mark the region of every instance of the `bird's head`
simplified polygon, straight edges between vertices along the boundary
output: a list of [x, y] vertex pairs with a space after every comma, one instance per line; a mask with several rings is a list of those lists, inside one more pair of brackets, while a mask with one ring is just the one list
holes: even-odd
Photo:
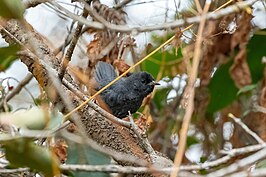
[[140, 92], [144, 97], [151, 93], [153, 90], [155, 85], [160, 85], [159, 83], [155, 82], [154, 78], [148, 73], [146, 72], [139, 72], [131, 75], [132, 78], [130, 79], [132, 83], [134, 88], [133, 89]]

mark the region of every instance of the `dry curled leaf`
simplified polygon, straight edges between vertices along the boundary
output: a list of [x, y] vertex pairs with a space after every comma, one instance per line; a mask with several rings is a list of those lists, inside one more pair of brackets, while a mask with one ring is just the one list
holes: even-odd
[[118, 25], [122, 25], [126, 23], [125, 18], [126, 14], [123, 10], [119, 9], [120, 10], [112, 8], [111, 8], [106, 5], [102, 4], [98, 1], [94, 1], [96, 2], [93, 2], [93, 7], [97, 12], [100, 15], [107, 21], [111, 23], [117, 24]]
[[266, 107], [266, 87], [263, 87], [261, 91], [259, 102], [260, 106]]
[[176, 28], [175, 33], [175, 38], [172, 40], [171, 45], [177, 48], [181, 45], [182, 42], [181, 37], [183, 33], [182, 32], [180, 28]]
[[90, 60], [90, 63], [94, 63], [92, 64], [95, 65], [97, 58], [97, 57], [100, 53], [102, 49], [101, 40], [101, 38], [95, 37], [95, 39], [88, 44], [87, 47], [87, 53]]
[[65, 141], [66, 140], [60, 139], [58, 139], [53, 147], [53, 150], [56, 155], [60, 161], [61, 163], [65, 163], [67, 159], [67, 149], [68, 147]]
[[67, 131], [71, 132], [72, 133], [78, 132], [77, 131], [77, 126], [76, 128], [75, 124], [71, 123], [67, 126]]
[[[99, 60], [105, 61], [111, 63], [115, 60], [116, 60], [119, 52], [119, 48], [118, 44], [120, 40], [123, 36], [122, 34], [108, 29], [95, 31], [90, 29], [87, 33], [95, 33], [94, 36], [94, 40], [91, 41], [87, 46], [87, 52], [89, 59], [89, 67], [93, 67]], [[107, 22], [118, 25], [123, 25], [127, 22], [125, 20], [126, 14], [124, 11], [112, 8], [100, 3], [99, 1], [95, 1], [91, 3], [93, 8], [98, 14], [98, 15], [105, 19]]]
[[233, 65], [230, 67], [230, 71], [231, 77], [235, 82], [236, 86], [239, 88], [241, 88], [247, 85], [251, 84], [252, 80], [251, 81], [251, 76], [250, 71], [248, 65], [246, 61], [247, 53], [246, 54], [246, 49], [241, 49], [236, 56], [235, 56]]
[[246, 45], [248, 43], [250, 31], [251, 29], [251, 24], [250, 22], [252, 18], [252, 15], [248, 14], [244, 11], [242, 13], [237, 16], [237, 18], [236, 22], [237, 28], [235, 32], [236, 33], [233, 33], [231, 41], [231, 49], [233, 49], [241, 44]]
[[231, 50], [238, 48], [239, 50], [234, 59], [234, 62], [230, 69], [230, 74], [235, 83], [235, 85], [239, 88], [251, 84], [252, 81], [250, 71], [246, 60], [247, 58], [247, 53], [246, 48], [249, 38], [249, 36], [251, 28], [251, 24], [250, 22], [252, 18], [252, 16], [244, 11], [242, 13], [238, 15], [236, 23], [237, 27], [237, 30], [233, 33], [231, 41]]
[[260, 106], [266, 107], [266, 69], [264, 69], [264, 74], [263, 72], [264, 78], [262, 84], [262, 89], [260, 94], [259, 103]]
[[[216, 58], [218, 54], [216, 49], [219, 44], [217, 41], [217, 37], [206, 37], [203, 42], [203, 55], [199, 68], [199, 75], [201, 79], [201, 85], [204, 86], [208, 85], [209, 82], [211, 78], [211, 74], [213, 67], [216, 63]], [[204, 36], [210, 36], [217, 33], [219, 30], [217, 27], [217, 25], [218, 21], [208, 21], [204, 32]]]
[[207, 86], [211, 78], [211, 75], [213, 71], [213, 67], [214, 67], [222, 63], [224, 63], [225, 56], [231, 51], [230, 46], [231, 38], [231, 34], [225, 33], [224, 32], [228, 27], [228, 26], [232, 21], [234, 19], [234, 15], [229, 15], [224, 17], [220, 20], [210, 21], [208, 21], [205, 28], [204, 35], [206, 37], [203, 42], [203, 56], [200, 65], [200, 69], [199, 73], [201, 80], [201, 86]]
[[90, 75], [86, 75], [88, 74], [81, 69], [83, 68], [69, 66], [68, 68], [71, 75], [74, 76], [75, 79], [80, 83], [85, 84], [83, 85], [88, 85], [88, 81], [90, 80], [88, 80], [90, 77]]
[[115, 60], [114, 63], [114, 65], [117, 69], [119, 73], [119, 75], [120, 75], [129, 69], [131, 67], [127, 64], [126, 64], [124, 60]]

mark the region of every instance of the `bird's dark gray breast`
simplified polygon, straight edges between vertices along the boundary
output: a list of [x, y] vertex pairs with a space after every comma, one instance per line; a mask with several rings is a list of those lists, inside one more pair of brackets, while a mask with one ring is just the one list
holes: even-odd
[[112, 112], [113, 115], [119, 118], [123, 118], [127, 116], [129, 110], [131, 113], [135, 113], [141, 105], [144, 98], [143, 96], [142, 96], [133, 89], [127, 86], [122, 82], [119, 83], [119, 80], [118, 82], [114, 84], [101, 93], [102, 97]]

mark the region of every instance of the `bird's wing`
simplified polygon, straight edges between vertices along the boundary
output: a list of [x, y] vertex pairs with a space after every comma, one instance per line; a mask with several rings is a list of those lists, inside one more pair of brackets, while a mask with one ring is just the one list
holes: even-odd
[[112, 65], [105, 62], [99, 61], [96, 66], [95, 75], [96, 82], [97, 82], [100, 88], [104, 87], [106, 85], [116, 78], [117, 76], [117, 75], [113, 66]]

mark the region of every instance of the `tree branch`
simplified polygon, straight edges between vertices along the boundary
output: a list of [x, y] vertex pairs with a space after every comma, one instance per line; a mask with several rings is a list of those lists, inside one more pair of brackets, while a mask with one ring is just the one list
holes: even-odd
[[74, 14], [65, 8], [61, 6], [53, 1], [50, 0], [49, 3], [53, 5], [63, 12], [67, 16], [72, 19], [78, 21], [88, 27], [96, 29], [101, 29], [109, 28], [110, 30], [122, 32], [133, 33], [145, 32], [150, 31], [159, 30], [170, 29], [190, 24], [195, 24], [200, 23], [201, 19], [203, 18], [207, 20], [214, 20], [239, 11], [248, 7], [252, 5], [259, 0], [252, 0], [242, 1], [238, 2], [233, 5], [227, 7], [215, 12], [210, 12], [205, 15], [201, 15], [185, 19], [180, 19], [175, 21], [163, 23], [158, 25], [138, 26], [133, 27], [129, 27], [125, 25], [118, 25], [112, 24], [108, 22], [104, 24], [100, 22], [90, 21], [87, 20]]
[[24, 6], [26, 9], [31, 7], [35, 7], [40, 4], [43, 3], [45, 3], [49, 1], [47, 0], [22, 0], [22, 2], [24, 5]]
[[261, 144], [265, 144], [264, 140], [261, 139], [256, 133], [251, 130], [250, 129], [249, 127], [242, 122], [240, 118], [236, 118], [233, 114], [230, 113], [228, 116], [232, 119], [234, 120], [234, 122], [241, 126], [244, 130], [244, 131], [253, 137], [257, 142]]
[[264, 159], [266, 156], [266, 148], [263, 149], [259, 151], [254, 154], [240, 160], [226, 167], [216, 171], [208, 174], [206, 177], [214, 177], [212, 176], [218, 177], [222, 177], [232, 173], [238, 170], [254, 163], [258, 161], [259, 160]]

